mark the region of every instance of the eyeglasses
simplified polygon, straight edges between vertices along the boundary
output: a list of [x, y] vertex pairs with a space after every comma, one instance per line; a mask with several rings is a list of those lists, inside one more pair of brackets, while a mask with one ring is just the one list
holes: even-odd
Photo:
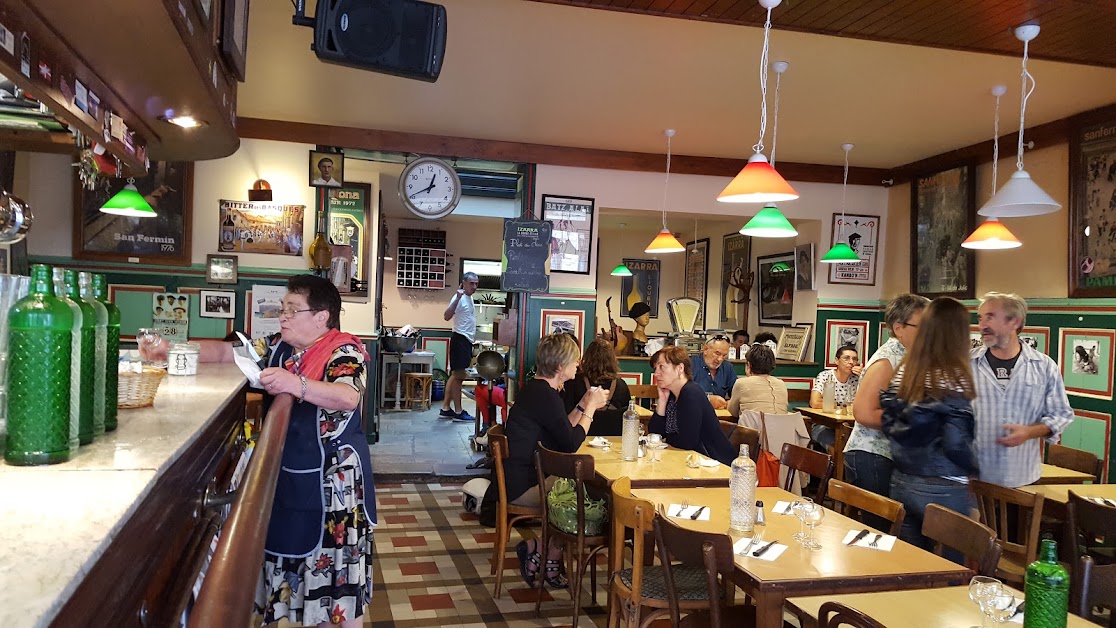
[[316, 311], [312, 308], [300, 309], [294, 309], [289, 307], [279, 310], [280, 317], [290, 318], [299, 313], [312, 311]]

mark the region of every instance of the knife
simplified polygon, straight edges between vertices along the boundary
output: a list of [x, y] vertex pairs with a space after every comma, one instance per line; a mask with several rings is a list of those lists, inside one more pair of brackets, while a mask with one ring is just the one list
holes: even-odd
[[1108, 505], [1112, 505], [1110, 506], [1116, 507], [1116, 501], [1106, 498], [1102, 498], [1102, 500]]
[[700, 506], [694, 514], [690, 515], [690, 520], [698, 520], [702, 512], [706, 507], [707, 506]]
[[1009, 621], [1021, 613], [1025, 611], [1025, 600], [1020, 602], [1011, 615], [1008, 619]]
[[777, 540], [773, 540], [755, 551], [751, 554], [755, 557], [760, 557], [775, 545], [779, 542]]
[[845, 545], [852, 546], [867, 536], [871, 532], [867, 529], [863, 529], [849, 542]]

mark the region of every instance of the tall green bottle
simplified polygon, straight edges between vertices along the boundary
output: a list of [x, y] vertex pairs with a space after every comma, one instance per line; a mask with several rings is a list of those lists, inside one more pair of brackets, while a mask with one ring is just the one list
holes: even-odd
[[1058, 563], [1057, 556], [1057, 546], [1055, 540], [1043, 539], [1038, 554], [1038, 559], [1027, 567], [1025, 575], [1025, 593], [1024, 624], [1025, 628], [1065, 628], [1067, 623], [1069, 588], [1069, 576], [1067, 570]]
[[17, 465], [39, 465], [65, 462], [71, 456], [69, 410], [70, 392], [71, 332], [74, 318], [68, 304], [54, 297], [50, 267], [37, 264], [31, 267], [32, 282], [29, 294], [14, 305], [9, 313], [9, 384], [7, 425], [6, 462]]
[[80, 444], [88, 444], [88, 441], [83, 443], [80, 439], [81, 426], [80, 415], [80, 371], [82, 312], [80, 306], [66, 295], [65, 272], [62, 267], [55, 267], [52, 272], [52, 280], [55, 296], [70, 308], [73, 318], [73, 324], [71, 328], [71, 359], [69, 369], [70, 395], [69, 399], [71, 456], [75, 453]]
[[107, 326], [105, 356], [105, 388], [104, 399], [105, 405], [104, 418], [106, 431], [113, 431], [117, 428], [118, 378], [119, 346], [121, 313], [118, 307], [108, 299], [106, 275], [100, 274], [93, 274], [93, 296], [107, 309]]
[[94, 297], [92, 285], [92, 275], [87, 272], [79, 272], [78, 277], [78, 284], [81, 300], [92, 307], [95, 313], [94, 372], [94, 403], [93, 407], [94, 417], [94, 432], [95, 436], [104, 434], [106, 430], [105, 418], [106, 414], [106, 360], [108, 313], [107, 308]]
[[82, 311], [82, 317], [80, 349], [80, 387], [76, 390], [79, 394], [79, 440], [82, 445], [92, 443], [95, 433], [95, 397], [94, 393], [96, 372], [95, 354], [96, 344], [96, 313], [93, 306], [81, 299], [76, 271], [69, 269], [64, 271], [67, 296], [78, 304]]

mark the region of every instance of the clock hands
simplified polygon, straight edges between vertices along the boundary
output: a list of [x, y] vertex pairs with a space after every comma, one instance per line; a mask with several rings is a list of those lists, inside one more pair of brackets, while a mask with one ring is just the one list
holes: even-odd
[[409, 197], [412, 201], [418, 194], [423, 194], [430, 191], [435, 187], [435, 182], [437, 177], [436, 173], [432, 178], [432, 179], [429, 185], [424, 189], [417, 192]]

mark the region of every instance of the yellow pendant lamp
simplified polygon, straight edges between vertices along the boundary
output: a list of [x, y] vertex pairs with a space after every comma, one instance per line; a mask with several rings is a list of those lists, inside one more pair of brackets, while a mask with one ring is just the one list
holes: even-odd
[[666, 212], [667, 194], [669, 186], [670, 163], [671, 159], [671, 140], [676, 133], [675, 129], [668, 129], [663, 132], [667, 139], [666, 168], [662, 206], [662, 229], [645, 249], [645, 253], [655, 254], [683, 252], [685, 248], [669, 230], [666, 223]]
[[[961, 243], [962, 248], [980, 250], [1000, 250], [1020, 247], [1022, 244], [1015, 235], [994, 216], [988, 219]], [[1006, 93], [1006, 86], [998, 85], [991, 89], [996, 101], [994, 120], [994, 143], [992, 189], [994, 193], [996, 188], [998, 165], [998, 126], [1000, 98]]]

